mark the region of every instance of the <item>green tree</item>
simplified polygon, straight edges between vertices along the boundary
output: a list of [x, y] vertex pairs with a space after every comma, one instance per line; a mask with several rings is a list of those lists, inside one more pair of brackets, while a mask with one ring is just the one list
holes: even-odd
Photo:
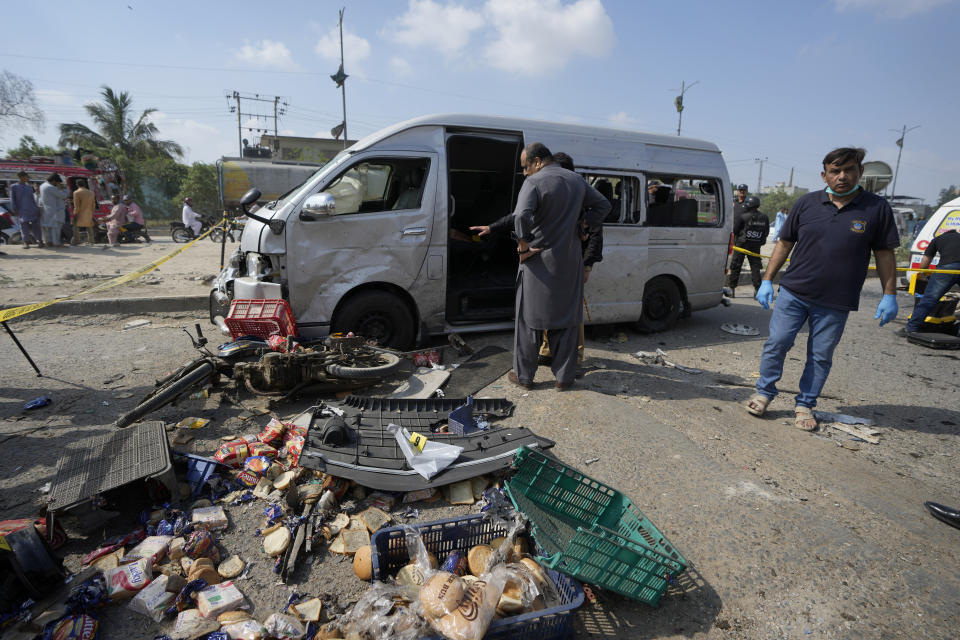
[[788, 212], [796, 200], [803, 194], [799, 193], [789, 194], [782, 190], [777, 190], [760, 196], [761, 203], [760, 206], [760, 211], [764, 213], [769, 219], [774, 220], [777, 212], [781, 207], [786, 207]]
[[939, 207], [954, 199], [960, 195], [960, 188], [952, 184], [948, 187], [940, 190], [938, 200], [936, 207]]
[[33, 156], [52, 156], [57, 154], [57, 151], [51, 147], [39, 144], [32, 136], [24, 135], [20, 139], [17, 147], [8, 150], [7, 155], [12, 158], [23, 159], [27, 159]]
[[221, 212], [216, 165], [196, 162], [187, 169], [186, 175], [181, 184], [178, 192], [172, 203], [179, 211], [186, 197], [192, 197], [194, 211], [199, 213], [218, 216]]
[[175, 141], [157, 140], [158, 129], [149, 119], [156, 109], [146, 109], [134, 120], [131, 95], [125, 91], [118, 93], [105, 85], [101, 90], [102, 102], [85, 105], [85, 109], [94, 123], [96, 131], [80, 123], [66, 123], [59, 125], [60, 135], [59, 143], [64, 146], [79, 147], [96, 150], [102, 156], [111, 157], [119, 162], [121, 156], [134, 160], [141, 160], [154, 157], [182, 157], [184, 149]]
[[179, 218], [180, 206], [171, 208], [171, 200], [175, 198], [188, 172], [188, 167], [169, 158], [158, 157], [145, 160], [135, 161], [123, 158], [120, 163], [120, 167], [124, 174], [126, 190], [141, 207], [146, 217], [152, 219]]

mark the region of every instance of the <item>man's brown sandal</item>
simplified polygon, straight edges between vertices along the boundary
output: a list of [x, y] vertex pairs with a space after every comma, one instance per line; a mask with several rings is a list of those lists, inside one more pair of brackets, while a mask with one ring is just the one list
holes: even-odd
[[764, 414], [767, 407], [771, 401], [771, 399], [758, 393], [750, 397], [744, 406], [749, 413], [755, 416], [761, 416]]
[[812, 411], [809, 407], [799, 406], [795, 406], [795, 426], [800, 429], [809, 432], [816, 431], [818, 427], [817, 421]]

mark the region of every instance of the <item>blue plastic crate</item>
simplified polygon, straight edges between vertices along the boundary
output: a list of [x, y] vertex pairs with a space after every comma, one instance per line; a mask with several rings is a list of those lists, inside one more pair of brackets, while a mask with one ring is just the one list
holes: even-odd
[[[487, 640], [557, 640], [572, 636], [573, 611], [583, 603], [584, 594], [578, 582], [568, 576], [544, 567], [545, 572], [554, 584], [560, 599], [560, 604], [551, 608], [493, 621], [484, 637]], [[484, 544], [507, 533], [505, 529], [496, 526], [482, 515], [473, 515], [410, 526], [419, 532], [426, 549], [442, 561], [451, 551], [458, 550], [464, 553], [477, 544]], [[376, 532], [371, 540], [373, 580], [381, 580], [396, 573], [410, 561], [403, 527], [393, 527]]]
[[187, 466], [187, 472], [186, 479], [191, 489], [191, 494], [190, 499], [195, 500], [199, 495], [206, 482], [213, 473], [219, 468], [225, 471], [229, 471], [230, 467], [221, 463], [214, 459], [192, 454], [174, 451], [175, 455], [186, 460]]

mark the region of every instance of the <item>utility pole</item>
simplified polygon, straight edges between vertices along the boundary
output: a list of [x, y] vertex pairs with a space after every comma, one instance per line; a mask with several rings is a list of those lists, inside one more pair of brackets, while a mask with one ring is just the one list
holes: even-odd
[[342, 132], [343, 136], [343, 147], [347, 148], [347, 122], [345, 92], [345, 81], [349, 77], [344, 71], [343, 28], [343, 15], [346, 8], [342, 8], [339, 12], [339, 26], [340, 38], [341, 60], [340, 66], [336, 74], [329, 77], [336, 83], [337, 88], [341, 88], [342, 92], [342, 98], [343, 118], [342, 122], [331, 130], [331, 134], [336, 139]]
[[242, 124], [241, 120], [240, 97], [239, 93], [234, 90], [233, 95], [237, 103], [236, 107], [236, 111], [238, 120], [238, 157], [243, 157], [242, 136]]
[[897, 146], [899, 147], [897, 160], [891, 192], [891, 203], [896, 195], [896, 186], [904, 139], [907, 132], [917, 129], [920, 125], [915, 126], [908, 129], [904, 124], [901, 130], [891, 129], [891, 131], [900, 133], [901, 137], [896, 142]]
[[[233, 91], [227, 98], [236, 100], [236, 106], [230, 106], [230, 112], [236, 111], [238, 120], [238, 141], [240, 157], [243, 157], [242, 131], [242, 116], [254, 117], [258, 119], [263, 118], [268, 121], [269, 116], [262, 114], [249, 112], [243, 113], [241, 110], [241, 100], [256, 102], [273, 103], [274, 139], [276, 140], [278, 133], [278, 117], [285, 114], [285, 107], [289, 105], [286, 101], [281, 103], [281, 99], [278, 95], [273, 98], [261, 98], [259, 94], [244, 96], [237, 91]], [[264, 130], [256, 129], [267, 134], [269, 130], [265, 128]]]
[[699, 80], [692, 83], [690, 85], [686, 85], [684, 80], [680, 90], [680, 95], [676, 96], [674, 101], [676, 109], [678, 113], [678, 125], [677, 134], [679, 137], [681, 133], [682, 117], [682, 112], [684, 108], [683, 100], [684, 98], [685, 92], [691, 88], [699, 82]]
[[755, 162], [759, 164], [759, 168], [757, 188], [756, 193], [760, 194], [762, 183], [762, 176], [763, 164], [769, 160], [766, 156], [762, 158], [755, 158]]

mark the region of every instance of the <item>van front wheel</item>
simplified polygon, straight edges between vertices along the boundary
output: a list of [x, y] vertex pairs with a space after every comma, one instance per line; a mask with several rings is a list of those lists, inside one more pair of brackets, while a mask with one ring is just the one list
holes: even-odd
[[641, 316], [637, 324], [638, 329], [644, 333], [654, 333], [664, 331], [672, 327], [678, 319], [682, 310], [682, 302], [680, 292], [674, 281], [668, 277], [660, 276], [653, 279], [647, 283], [644, 290]]
[[345, 301], [342, 309], [337, 312], [331, 327], [332, 331], [345, 333], [350, 332], [367, 339], [376, 341], [378, 345], [403, 351], [412, 348], [415, 336], [415, 322], [405, 302], [393, 294], [383, 291], [362, 291], [352, 296]]

